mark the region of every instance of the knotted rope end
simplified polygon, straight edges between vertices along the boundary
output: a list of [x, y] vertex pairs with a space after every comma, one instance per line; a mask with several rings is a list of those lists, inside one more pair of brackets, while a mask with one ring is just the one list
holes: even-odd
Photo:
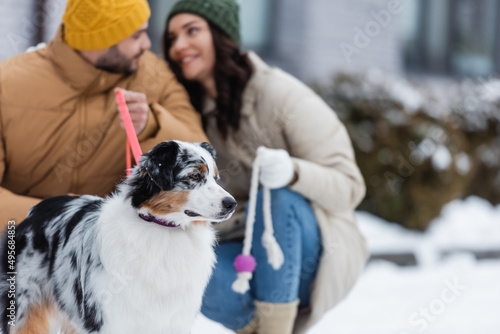
[[268, 263], [272, 266], [274, 270], [280, 269], [284, 262], [284, 255], [282, 251], [273, 234], [264, 232], [262, 239], [262, 243], [267, 252], [268, 258]]

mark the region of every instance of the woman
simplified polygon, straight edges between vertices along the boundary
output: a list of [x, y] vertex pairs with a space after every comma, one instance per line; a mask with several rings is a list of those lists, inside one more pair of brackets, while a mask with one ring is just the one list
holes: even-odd
[[[241, 333], [263, 333], [282, 334], [303, 332], [319, 320], [322, 315], [341, 300], [351, 288], [362, 269], [367, 257], [364, 240], [355, 224], [353, 211], [363, 197], [365, 190], [363, 179], [355, 162], [353, 151], [347, 132], [334, 113], [319, 97], [302, 83], [278, 69], [269, 67], [253, 52], [241, 54], [239, 47], [238, 7], [234, 0], [183, 0], [176, 3], [168, 17], [164, 40], [165, 56], [174, 72], [187, 89], [194, 106], [202, 115], [207, 136], [216, 149], [222, 184], [239, 202], [239, 212], [229, 221], [218, 225], [220, 243], [216, 248], [218, 261], [204, 298], [202, 312], [207, 317]], [[241, 295], [230, 289], [237, 275], [232, 263], [242, 249], [241, 239], [244, 233], [245, 204], [248, 200], [252, 164], [258, 151], [260, 166], [260, 184], [271, 188], [271, 207], [275, 236], [285, 256], [285, 262], [279, 270], [274, 270], [267, 262], [267, 255], [261, 243], [263, 225], [261, 193], [258, 194], [252, 251], [257, 263], [250, 285], [250, 291]]]

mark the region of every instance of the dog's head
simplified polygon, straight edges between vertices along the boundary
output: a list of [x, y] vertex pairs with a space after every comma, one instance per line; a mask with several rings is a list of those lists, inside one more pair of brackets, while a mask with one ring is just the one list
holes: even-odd
[[215, 162], [215, 150], [207, 143], [191, 143], [176, 141], [167, 141], [159, 144], [146, 154], [141, 157], [139, 163], [134, 169], [130, 177], [127, 181], [128, 188], [127, 195], [142, 218], [147, 220], [167, 222], [169, 226], [178, 226], [185, 227], [194, 222], [219, 222], [230, 218], [236, 207], [236, 200], [218, 184], [219, 174]]

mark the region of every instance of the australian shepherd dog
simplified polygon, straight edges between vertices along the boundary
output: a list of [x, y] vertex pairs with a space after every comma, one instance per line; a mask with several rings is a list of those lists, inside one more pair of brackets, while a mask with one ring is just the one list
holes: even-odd
[[1, 328], [5, 334], [77, 333], [128, 334], [188, 334], [201, 305], [202, 297], [216, 260], [213, 248], [215, 236], [211, 223], [229, 219], [237, 205], [235, 199], [217, 184], [219, 176], [214, 159], [215, 152], [209, 144], [168, 141], [161, 143], [140, 158], [139, 164], [133, 168], [130, 177], [119, 186], [113, 195], [105, 199], [93, 196], [63, 196], [46, 199], [31, 209], [26, 219], [14, 229], [8, 229], [1, 242], [0, 302]]

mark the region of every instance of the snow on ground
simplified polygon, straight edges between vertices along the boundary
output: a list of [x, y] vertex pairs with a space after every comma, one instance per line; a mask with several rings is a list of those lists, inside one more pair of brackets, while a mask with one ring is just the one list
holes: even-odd
[[[500, 334], [500, 259], [476, 260], [471, 251], [500, 251], [500, 206], [493, 207], [485, 201], [476, 197], [470, 197], [463, 201], [454, 201], [445, 206], [440, 217], [434, 220], [426, 233], [413, 232], [364, 212], [356, 212], [362, 233], [366, 236], [369, 247], [373, 254], [415, 253], [419, 266], [399, 267], [392, 263], [380, 260], [370, 262], [354, 288], [345, 300], [327, 314], [308, 334], [412, 334], [416, 333], [437, 334]], [[193, 329], [192, 334], [231, 334], [232, 332], [200, 315]]]
[[366, 212], [356, 212], [360, 229], [366, 238], [370, 251], [374, 254], [406, 253], [411, 252], [415, 254], [419, 263], [426, 266], [438, 263], [444, 254], [461, 250], [482, 251], [500, 251], [500, 205], [495, 207], [491, 205], [485, 200], [471, 196], [464, 200], [456, 200], [446, 205], [443, 209], [440, 216], [432, 222], [426, 233], [410, 231], [396, 224], [387, 222]]
[[416, 333], [439, 334], [495, 334], [500, 332], [500, 261], [486, 261], [478, 263], [468, 255], [455, 255], [436, 267], [409, 267], [401, 268], [391, 264], [382, 262], [369, 264], [351, 294], [339, 305], [327, 314], [323, 320], [308, 333], [313, 334], [339, 333], [348, 334], [411, 334]]

